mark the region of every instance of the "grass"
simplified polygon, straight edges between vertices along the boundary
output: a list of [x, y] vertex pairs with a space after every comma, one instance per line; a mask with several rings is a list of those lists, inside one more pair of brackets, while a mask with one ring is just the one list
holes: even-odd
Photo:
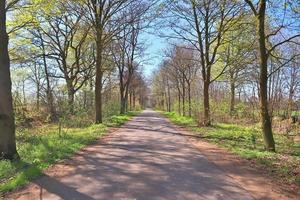
[[131, 118], [139, 113], [139, 111], [131, 111], [133, 112], [129, 112], [124, 115], [114, 115], [107, 119], [104, 123], [109, 127], [118, 127], [122, 125]]
[[276, 145], [276, 153], [268, 152], [264, 150], [263, 138], [258, 125], [246, 126], [235, 124], [216, 124], [210, 127], [198, 127], [196, 121], [191, 118], [181, 116], [174, 112], [168, 113], [169, 112], [163, 114], [170, 119], [175, 124], [186, 127], [193, 132], [202, 136], [205, 140], [226, 148], [232, 152], [242, 157], [252, 161], [260, 167], [262, 167], [275, 177], [277, 177], [284, 182], [300, 184], [300, 144], [295, 142], [286, 136], [281, 134], [274, 134]]
[[29, 182], [29, 181], [42, 175], [42, 171], [58, 161], [71, 156], [77, 151], [96, 140], [98, 138], [104, 135], [107, 131], [107, 127], [116, 127], [120, 126], [130, 119], [133, 116], [137, 114], [137, 112], [131, 112], [125, 115], [118, 115], [110, 117], [102, 124], [81, 128], [69, 128], [59, 127], [59, 125], [46, 125], [38, 128], [24, 129], [17, 129], [17, 144], [18, 152], [22, 160], [16, 162], [4, 161], [0, 161], [0, 195], [16, 188], [24, 185]]

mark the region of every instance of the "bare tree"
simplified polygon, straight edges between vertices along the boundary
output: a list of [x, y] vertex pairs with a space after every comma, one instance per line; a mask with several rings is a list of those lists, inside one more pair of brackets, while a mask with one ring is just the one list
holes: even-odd
[[178, 79], [181, 85], [182, 97], [182, 112], [184, 116], [185, 114], [185, 100], [187, 96], [188, 102], [188, 116], [192, 117], [192, 102], [191, 89], [191, 85], [194, 80], [196, 77], [196, 75], [198, 68], [196, 60], [193, 58], [195, 57], [194, 52], [195, 51], [192, 47], [181, 45], [183, 46], [175, 46], [170, 56], [170, 60], [171, 59], [169, 63], [170, 67], [174, 68], [175, 72], [171, 74], [178, 76], [173, 78]]
[[113, 57], [114, 62], [118, 70], [119, 78], [120, 98], [120, 113], [124, 114], [128, 106], [128, 102], [129, 88], [132, 80], [137, 69], [140, 64], [137, 58], [142, 56], [143, 50], [144, 50], [143, 45], [139, 39], [141, 31], [146, 28], [144, 16], [146, 15], [149, 6], [142, 1], [140, 2], [137, 1], [129, 6], [122, 12], [125, 23], [120, 27], [121, 31], [116, 35], [116, 40], [112, 44], [113, 47], [111, 53]]

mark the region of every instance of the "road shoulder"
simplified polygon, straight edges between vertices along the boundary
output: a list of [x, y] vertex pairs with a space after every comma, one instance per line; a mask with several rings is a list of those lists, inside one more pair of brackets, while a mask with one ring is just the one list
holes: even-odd
[[253, 166], [250, 161], [242, 158], [229, 152], [229, 151], [214, 144], [205, 141], [183, 127], [176, 125], [166, 118], [179, 132], [187, 137], [188, 141], [198, 149], [209, 160], [214, 163], [217, 167], [223, 171], [230, 177], [239, 185], [246, 190], [252, 194], [254, 198], [261, 200], [267, 200], [278, 199], [283, 200], [287, 199], [292, 200], [298, 200], [300, 195], [300, 188], [291, 188], [288, 186], [280, 185], [274, 182], [271, 177], [267, 176], [263, 170], [258, 172], [258, 168]]

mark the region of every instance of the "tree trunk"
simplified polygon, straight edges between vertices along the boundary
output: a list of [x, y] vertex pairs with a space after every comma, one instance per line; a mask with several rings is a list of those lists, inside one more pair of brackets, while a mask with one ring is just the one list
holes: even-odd
[[[102, 115], [102, 80], [103, 76], [102, 65], [102, 52], [103, 48], [102, 43], [102, 29], [101, 27], [97, 27], [97, 39], [96, 44], [97, 48], [96, 57], [96, 72], [95, 91], [95, 123], [98, 124], [103, 122]], [[97, 26], [99, 26], [98, 23], [100, 22], [97, 22]], [[95, 17], [98, 18], [98, 16]]]
[[102, 123], [103, 122], [102, 115], [102, 73], [100, 68], [99, 70], [99, 66], [97, 66], [96, 73], [95, 91], [95, 123], [98, 124]]
[[37, 89], [36, 94], [36, 108], [38, 112], [40, 109], [40, 85], [38, 82], [36, 85], [37, 88], [35, 89]]
[[183, 79], [182, 88], [182, 115], [185, 116], [185, 98], [186, 94], [185, 93], [185, 82]]
[[129, 96], [128, 92], [126, 92], [125, 97], [125, 113], [128, 112], [128, 100]]
[[6, 21], [5, 0], [0, 0], [0, 40], [1, 38], [0, 47], [0, 95], [1, 99], [0, 104], [0, 159], [10, 159], [10, 160], [19, 158], [16, 148], [15, 129], [15, 123], [13, 111], [12, 98], [11, 88], [10, 67], [10, 63], [8, 51], [8, 36], [6, 30]]
[[68, 107], [70, 114], [74, 114], [74, 99], [75, 91], [73, 87], [72, 81], [71, 80], [67, 80], [67, 84], [68, 96]]
[[188, 97], [189, 111], [189, 117], [192, 117], [192, 106], [191, 103], [192, 105], [191, 98], [191, 84], [192, 83], [188, 82]]
[[181, 95], [179, 89], [178, 91], [178, 109], [180, 115], [181, 113]]
[[25, 85], [25, 79], [22, 83], [22, 89], [23, 103], [23, 108], [26, 108], [27, 101], [26, 98]]
[[83, 107], [86, 111], [87, 107], [87, 92], [85, 89], [83, 96]]
[[129, 110], [132, 110], [132, 92], [130, 92], [129, 95]]
[[126, 110], [126, 102], [125, 87], [123, 81], [123, 75], [121, 72], [119, 79], [120, 79], [119, 82], [120, 80], [119, 84], [120, 96], [120, 114], [125, 114]]
[[121, 105], [119, 106], [121, 106], [120, 110], [120, 114], [125, 114], [126, 110], [126, 98], [123, 96], [121, 96]]
[[136, 104], [136, 100], [135, 91], [133, 94], [133, 107], [135, 110]]
[[125, 88], [124, 101], [125, 101], [124, 104], [125, 110], [124, 115], [128, 110], [128, 104], [129, 90], [130, 81], [131, 77], [129, 76], [127, 81], [128, 81]]
[[261, 0], [260, 2], [257, 25], [257, 29], [259, 40], [260, 65], [260, 75], [259, 79], [260, 93], [260, 101], [261, 117], [265, 146], [266, 150], [271, 151], [275, 151], [275, 142], [273, 137], [271, 121], [268, 108], [268, 56], [266, 47], [265, 24], [265, 22], [266, 0]]
[[204, 118], [203, 125], [205, 126], [209, 126], [211, 125], [210, 112], [209, 95], [209, 83], [208, 81], [204, 81], [204, 85], [203, 90], [204, 88], [203, 92], [204, 91], [203, 93], [204, 97], [203, 101], [204, 109]]
[[168, 106], [169, 104], [168, 112], [171, 112], [171, 95], [169, 81], [168, 82], [167, 86], [168, 98]]
[[[165, 102], [164, 93], [162, 93], [161, 96], [161, 103], [160, 108], [163, 110], [165, 110]], [[141, 106], [141, 97], [139, 94], [139, 103]]]
[[289, 90], [288, 105], [288, 117], [291, 118], [293, 110], [293, 102], [294, 92], [292, 86]]
[[88, 109], [92, 109], [94, 106], [94, 100], [93, 93], [94, 89], [93, 86], [94, 88], [93, 83], [93, 79], [90, 79], [89, 84], [89, 92], [88, 103], [89, 101], [88, 105]]
[[232, 76], [229, 78], [231, 79], [230, 84], [230, 92], [231, 90], [230, 95], [230, 115], [233, 116], [235, 112], [235, 83]]
[[48, 67], [46, 58], [46, 54], [44, 42], [41, 34], [40, 33], [41, 45], [43, 53], [42, 58], [43, 56], [43, 62], [45, 75], [46, 83], [46, 97], [48, 106], [47, 107], [47, 111], [49, 112], [50, 116], [50, 121], [55, 121], [56, 119], [56, 113], [54, 105], [54, 101], [51, 87], [50, 80], [50, 76], [48, 71]]
[[291, 79], [290, 83], [289, 84], [289, 88], [288, 103], [287, 114], [288, 112], [288, 117], [291, 118], [292, 116], [294, 102], [293, 100], [295, 93], [295, 85], [296, 80], [295, 80], [297, 76], [296, 70], [296, 66], [292, 66], [294, 67], [292, 68], [290, 73]]
[[168, 99], [167, 92], [164, 91], [164, 96], [163, 94], [165, 103], [164, 108], [163, 110], [165, 111], [168, 111], [169, 106], [168, 102], [169, 104]]

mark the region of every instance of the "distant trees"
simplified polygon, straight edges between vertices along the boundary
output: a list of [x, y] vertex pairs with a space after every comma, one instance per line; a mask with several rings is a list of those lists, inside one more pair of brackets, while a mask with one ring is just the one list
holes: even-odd
[[134, 74], [138, 67], [139, 63], [135, 62], [136, 56], [141, 54], [142, 49], [138, 43], [138, 38], [143, 25], [141, 20], [146, 11], [146, 5], [136, 4], [138, 5], [131, 5], [126, 9], [122, 11], [122, 15], [125, 23], [120, 26], [120, 30], [118, 34], [116, 34], [116, 40], [112, 43], [112, 47], [111, 52], [113, 58], [113, 62], [117, 69], [119, 78], [120, 102], [120, 113], [123, 114], [125, 113], [128, 107], [129, 87], [133, 78]]
[[129, 108], [126, 108], [130, 110], [135, 110], [137, 107], [137, 105], [141, 106], [142, 109], [147, 108], [145, 107], [150, 105], [148, 103], [149, 99], [149, 95], [150, 91], [149, 92], [148, 84], [142, 72], [140, 71], [136, 71], [133, 76], [131, 82], [129, 86]]
[[[191, 47], [187, 46], [176, 46], [171, 53], [170, 57], [170, 61], [168, 63], [168, 68], [169, 70], [165, 72], [165, 74], [169, 73], [172, 77], [173, 75], [173, 80], [177, 80], [178, 93], [179, 95], [178, 99], [182, 99], [182, 113], [185, 117], [186, 113], [186, 108], [185, 103], [187, 98], [188, 106], [188, 116], [192, 117], [192, 104], [191, 87], [194, 80], [195, 79], [198, 68], [197, 62], [195, 62], [194, 50]], [[168, 88], [168, 92], [169, 94], [169, 90]], [[179, 104], [180, 106], [180, 101]]]
[[171, 111], [173, 106], [172, 100], [175, 95], [172, 91], [176, 91], [177, 107], [178, 112], [185, 116], [192, 116], [192, 106], [193, 102], [192, 97], [192, 87], [195, 82], [197, 75], [198, 69], [197, 60], [195, 60], [195, 50], [188, 46], [175, 46], [166, 52], [166, 59], [161, 63], [161, 67], [158, 74], [154, 77], [153, 82], [153, 90], [155, 94], [160, 96], [159, 101], [161, 106], [166, 107], [168, 111]]
[[217, 1], [213, 0], [203, 1], [197, 1], [192, 0], [188, 1], [170, 1], [169, 5], [171, 16], [168, 24], [173, 30], [174, 34], [169, 37], [173, 38], [177, 38], [189, 43], [198, 51], [203, 84], [203, 100], [204, 114], [203, 125], [211, 125], [209, 91], [209, 85], [224, 73], [226, 66], [224, 66], [223, 70], [220, 70], [219, 73], [212, 77], [212, 71], [219, 52], [219, 48], [224, 42], [224, 35], [230, 28], [240, 13], [242, 8], [239, 3], [232, 1]]
[[119, 29], [112, 38], [113, 39], [110, 45], [110, 53], [109, 57], [112, 56], [112, 64], [117, 70], [119, 80], [120, 102], [120, 113], [123, 114], [128, 110], [128, 102], [132, 98], [128, 96], [132, 94], [132, 82], [136, 76], [138, 69], [142, 63], [141, 58], [143, 56], [144, 48], [143, 44], [140, 40], [141, 32], [148, 27], [150, 19], [151, 14], [148, 14], [152, 4], [146, 1], [140, 0], [138, 1], [132, 1], [127, 7], [120, 11], [120, 15], [122, 19], [118, 28]]

